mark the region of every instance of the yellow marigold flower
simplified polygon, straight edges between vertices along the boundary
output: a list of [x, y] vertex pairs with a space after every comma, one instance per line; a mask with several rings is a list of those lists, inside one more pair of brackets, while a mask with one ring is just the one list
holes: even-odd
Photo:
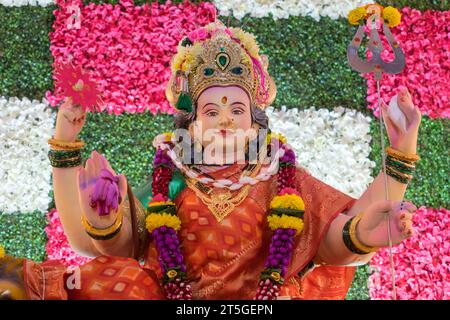
[[187, 49], [185, 48], [187, 47], [179, 46], [178, 45], [177, 53], [174, 57], [172, 61], [171, 69], [173, 73], [180, 69], [182, 63], [184, 62]]
[[254, 57], [258, 57], [259, 51], [259, 47], [253, 34], [243, 31], [242, 29], [233, 27], [234, 28], [230, 28], [230, 30], [234, 36], [234, 37], [238, 38], [250, 54], [250, 55]]
[[179, 230], [181, 226], [181, 222], [179, 218], [176, 216], [170, 214], [164, 213], [153, 213], [149, 215], [148, 215], [146, 219], [146, 227], [149, 233], [152, 233], [154, 229], [164, 226], [170, 227], [177, 231]]
[[271, 133], [267, 135], [267, 144], [269, 144], [272, 138], [275, 138], [279, 140], [283, 143], [286, 143], [287, 141], [286, 137], [283, 135], [279, 133]]
[[166, 132], [162, 133], [165, 135], [166, 142], [170, 142], [173, 135], [173, 132]]
[[5, 250], [1, 245], [0, 248], [0, 259], [3, 258], [4, 258], [5, 254]]
[[358, 7], [358, 8], [351, 10], [348, 15], [348, 20], [350, 24], [354, 25], [358, 25], [362, 19], [363, 20], [366, 16], [367, 12], [365, 7]]
[[383, 13], [383, 18], [387, 23], [389, 27], [394, 27], [401, 23], [401, 15], [399, 11], [395, 8], [391, 6], [387, 6], [389, 7], [384, 8]]
[[289, 229], [295, 229], [296, 231], [296, 235], [299, 235], [302, 231], [304, 227], [304, 224], [302, 219], [297, 217], [288, 216], [284, 214], [280, 216], [276, 215], [271, 215], [267, 218], [270, 229], [274, 231], [275, 230], [280, 228]]
[[250, 58], [247, 54], [244, 54], [242, 60], [243, 60], [243, 64], [244, 63], [251, 66], [252, 64], [252, 62]]
[[197, 59], [201, 53], [203, 49], [203, 48], [200, 42], [197, 42], [186, 51], [185, 60], [183, 64], [182, 69], [184, 72], [191, 71], [195, 69], [197, 65]]
[[295, 194], [285, 194], [281, 196], [275, 196], [272, 200], [270, 204], [270, 208], [278, 208], [289, 209], [304, 210], [304, 203], [302, 199], [302, 198]]

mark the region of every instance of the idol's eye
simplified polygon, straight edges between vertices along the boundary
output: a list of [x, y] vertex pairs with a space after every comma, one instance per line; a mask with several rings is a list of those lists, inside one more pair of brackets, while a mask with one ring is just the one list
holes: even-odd
[[214, 117], [218, 115], [218, 112], [214, 111], [209, 111], [211, 112], [207, 112], [206, 115], [210, 117]]
[[210, 68], [205, 68], [204, 71], [204, 75], [206, 76], [210, 76], [214, 74], [214, 69]]
[[242, 67], [235, 67], [231, 69], [231, 71], [233, 74], [240, 75], [244, 72], [243, 71]]

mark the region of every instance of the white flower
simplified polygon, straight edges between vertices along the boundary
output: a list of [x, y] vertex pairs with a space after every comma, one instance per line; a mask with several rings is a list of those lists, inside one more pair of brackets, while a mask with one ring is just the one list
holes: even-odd
[[283, 19], [292, 16], [309, 16], [319, 22], [320, 17], [328, 17], [335, 19], [346, 17], [349, 11], [361, 5], [374, 2], [371, 0], [213, 0], [221, 15], [232, 15], [238, 19], [242, 19], [246, 14], [250, 14], [254, 18], [268, 17], [271, 13], [274, 19]]
[[47, 155], [48, 149], [47, 140], [53, 135], [55, 115], [45, 99], [41, 102], [35, 100], [31, 101], [27, 98], [20, 99], [13, 97], [9, 99], [0, 97], [0, 141], [1, 148], [0, 159], [0, 182], [0, 211], [7, 213], [19, 212], [46, 211], [51, 200], [49, 194], [51, 187], [50, 179], [51, 168]]
[[32, 6], [42, 6], [44, 7], [56, 3], [56, 1], [52, 0], [0, 0], [0, 5], [7, 6], [14, 6], [16, 7], [29, 5]]
[[275, 132], [279, 132], [286, 136], [288, 142], [293, 148], [296, 154], [298, 163], [306, 168], [317, 178], [343, 192], [355, 197], [359, 197], [373, 180], [371, 173], [375, 163], [368, 158], [371, 149], [369, 144], [371, 140], [370, 131], [370, 123], [371, 119], [356, 111], [337, 107], [333, 110], [310, 108], [302, 111], [296, 108], [288, 109], [284, 107], [280, 110], [275, 110], [270, 106], [267, 110], [270, 128]]

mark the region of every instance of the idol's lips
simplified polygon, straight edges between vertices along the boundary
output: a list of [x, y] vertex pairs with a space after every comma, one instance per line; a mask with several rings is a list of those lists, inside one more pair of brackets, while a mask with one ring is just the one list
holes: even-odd
[[234, 134], [234, 131], [227, 129], [223, 129], [216, 131], [223, 136], [231, 135]]

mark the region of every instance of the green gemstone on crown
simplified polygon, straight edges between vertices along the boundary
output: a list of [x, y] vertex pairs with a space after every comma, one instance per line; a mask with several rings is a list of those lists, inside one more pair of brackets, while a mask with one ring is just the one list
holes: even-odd
[[216, 63], [222, 71], [229, 65], [230, 61], [230, 57], [225, 53], [219, 53], [216, 57]]
[[210, 76], [214, 73], [214, 69], [210, 68], [205, 68], [204, 71], [204, 75], [206, 76]]

